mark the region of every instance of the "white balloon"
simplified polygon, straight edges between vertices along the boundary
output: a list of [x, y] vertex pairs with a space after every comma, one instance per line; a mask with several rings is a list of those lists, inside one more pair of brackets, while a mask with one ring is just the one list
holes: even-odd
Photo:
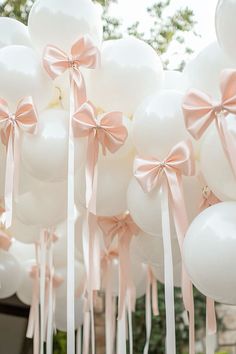
[[1, 79], [0, 84], [0, 97], [4, 98], [8, 102], [10, 109], [14, 111], [18, 102], [25, 96], [32, 96], [34, 102], [38, 110], [45, 108], [51, 99], [53, 86], [45, 71], [42, 69], [41, 58], [37, 56], [33, 49], [23, 46], [13, 45], [0, 49], [0, 75]]
[[34, 258], [35, 256], [35, 245], [30, 244], [26, 244], [18, 241], [14, 239], [12, 239], [12, 243], [9, 249], [9, 253], [13, 255], [19, 262], [23, 262]]
[[2, 143], [0, 139], [0, 161], [1, 165], [0, 172], [0, 199], [2, 199], [4, 195], [5, 185], [5, 178], [6, 156], [6, 148]]
[[[67, 298], [65, 297], [66, 298], [61, 298], [56, 300], [55, 317], [55, 322], [56, 328], [60, 331], [66, 332], [67, 330]], [[75, 329], [77, 329], [82, 326], [83, 322], [83, 305], [84, 307], [83, 300], [80, 298], [75, 298]]]
[[[67, 178], [68, 147], [68, 130], [69, 114], [67, 111], [55, 109], [51, 109], [40, 113], [37, 131], [37, 135], [28, 134], [24, 134], [22, 145], [22, 160], [27, 172], [39, 180], [50, 182], [56, 182], [64, 180]], [[80, 148], [76, 150], [76, 159], [77, 163], [82, 159], [83, 151], [81, 145]]]
[[30, 36], [35, 46], [41, 51], [43, 50], [45, 46], [49, 44], [57, 46], [62, 50], [69, 51], [76, 40], [80, 37], [87, 34], [91, 36], [95, 43], [100, 44], [102, 37], [102, 22], [97, 6], [90, 0], [67, 0], [66, 2], [63, 0], [40, 0], [35, 2], [31, 10], [28, 23]]
[[[133, 219], [138, 226], [145, 232], [151, 235], [157, 236], [162, 234], [161, 207], [161, 192], [160, 188], [155, 188], [151, 193], [145, 193], [140, 185], [137, 180], [133, 177], [130, 182], [127, 192], [127, 203], [128, 209]], [[199, 213], [199, 207], [201, 200], [202, 193], [200, 184], [197, 177], [183, 177], [183, 184], [184, 196], [187, 209], [187, 213], [190, 221]], [[171, 223], [171, 231], [172, 235], [175, 235], [175, 230], [172, 221]]]
[[[164, 266], [164, 258], [163, 241], [162, 237], [154, 236], [143, 233], [141, 233], [135, 237], [133, 237], [131, 245], [131, 257], [136, 259], [144, 264], [162, 267]], [[172, 247], [173, 263], [176, 264], [181, 261], [181, 256], [180, 252], [177, 238], [172, 238]]]
[[[206, 134], [201, 147], [200, 156], [200, 168], [203, 175], [209, 187], [218, 198], [223, 201], [232, 200], [236, 200], [236, 179], [234, 175], [229, 162], [226, 156], [224, 151], [220, 140], [219, 135], [215, 127], [212, 127]], [[226, 119], [230, 131], [236, 140], [236, 116], [229, 115]]]
[[236, 223], [235, 219], [236, 207], [236, 202], [223, 202], [210, 207], [201, 213], [192, 223], [186, 235], [183, 250], [183, 255], [186, 268], [193, 283], [203, 294], [223, 303], [228, 304], [236, 305], [236, 286], [234, 270], [236, 266], [235, 247], [236, 249]]
[[236, 51], [235, 46], [234, 35], [236, 32], [236, 25], [235, 21], [236, 11], [236, 2], [233, 0], [219, 0], [216, 10], [215, 22], [216, 26], [216, 32], [218, 40], [225, 53], [227, 53], [234, 62], [236, 61]]
[[146, 156], [157, 157], [161, 159], [166, 157], [172, 147], [181, 141], [190, 137], [185, 127], [182, 106], [183, 96], [180, 92], [169, 90], [164, 90], [149, 97], [141, 103], [134, 115], [134, 126], [133, 130], [134, 134], [134, 142], [139, 154]]
[[186, 77], [180, 71], [172, 70], [165, 70], [164, 73], [164, 79], [162, 85], [162, 89], [165, 90], [176, 90], [184, 93], [186, 90]]
[[186, 82], [188, 89], [195, 88], [201, 90], [214, 97], [215, 98], [220, 98], [220, 75], [222, 70], [226, 68], [230, 68], [235, 67], [232, 62], [223, 51], [219, 46], [217, 42], [213, 42], [205, 48], [191, 61], [187, 64], [183, 72]]
[[18, 288], [20, 282], [21, 276], [21, 268], [20, 264], [14, 256], [8, 252], [1, 250], [0, 251], [0, 285], [1, 283], [0, 290], [0, 299], [6, 298], [11, 296], [15, 293]]
[[43, 183], [38, 181], [34, 182], [32, 192], [28, 190], [28, 191], [21, 194], [15, 201], [15, 212], [16, 216], [20, 221], [26, 225], [37, 225], [43, 227], [53, 227], [63, 221], [66, 217], [66, 206], [65, 201], [67, 197], [67, 186], [66, 182], [54, 183], [53, 184], [47, 183]]
[[[126, 196], [128, 184], [130, 179], [132, 175], [132, 160], [133, 156], [131, 155], [125, 158], [117, 160], [102, 160], [98, 161], [98, 175], [97, 198], [97, 215], [104, 216], [111, 216], [118, 215], [124, 213], [127, 209]], [[85, 205], [85, 168], [82, 168], [79, 172], [79, 176], [76, 181], [77, 189], [77, 203], [80, 204]]]
[[9, 233], [19, 242], [16, 244], [21, 243], [26, 244], [30, 244], [34, 243], [39, 240], [40, 236], [40, 227], [37, 225], [26, 225], [21, 222], [17, 217], [13, 217], [12, 224], [9, 230]]
[[152, 47], [137, 38], [131, 37], [126, 37], [122, 39], [105, 41], [103, 44], [101, 55], [101, 67], [95, 70], [89, 71], [88, 75], [86, 75], [87, 81], [88, 96], [95, 105], [106, 111], [111, 111], [116, 110], [121, 111], [128, 116], [133, 115], [136, 109], [143, 99], [159, 89], [162, 81], [163, 73], [162, 65], [160, 59]]
[[12, 18], [5, 17], [1, 17], [0, 20], [0, 48], [1, 48], [12, 45], [19, 45], [30, 46], [32, 45], [30, 39], [27, 26], [26, 26], [22, 23]]
[[32, 299], [32, 295], [34, 279], [33, 278], [30, 274], [32, 267], [36, 266], [36, 262], [35, 259], [29, 259], [21, 263], [22, 270], [22, 274], [20, 283], [18, 287], [17, 294], [16, 292], [18, 299], [19, 297], [20, 301], [27, 305], [31, 305]]

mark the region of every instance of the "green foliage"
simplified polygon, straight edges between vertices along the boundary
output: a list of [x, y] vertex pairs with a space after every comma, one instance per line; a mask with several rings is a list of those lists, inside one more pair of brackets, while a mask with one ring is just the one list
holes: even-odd
[[[149, 354], [164, 354], [165, 352], [166, 321], [165, 310], [164, 287], [163, 285], [159, 285], [158, 294], [160, 315], [152, 318], [152, 334], [150, 342]], [[175, 304], [176, 326], [176, 338], [177, 354], [182, 354], [187, 353], [188, 341], [188, 327], [185, 321], [183, 303], [180, 289], [176, 288], [175, 291]], [[136, 311], [133, 317], [134, 325], [134, 350], [135, 354], [142, 354], [145, 343], [145, 339], [144, 334], [146, 330], [145, 317], [145, 298], [142, 298], [137, 301], [137, 306]], [[196, 320], [196, 331], [205, 327], [205, 297], [195, 290]]]
[[53, 347], [54, 349], [54, 354], [66, 354], [66, 344], [67, 346], [66, 337], [66, 333], [58, 331], [56, 335], [54, 337]]

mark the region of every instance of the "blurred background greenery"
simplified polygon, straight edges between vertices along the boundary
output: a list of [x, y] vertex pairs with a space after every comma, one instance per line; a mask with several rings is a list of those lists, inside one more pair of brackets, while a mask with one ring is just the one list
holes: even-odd
[[[150, 26], [145, 32], [142, 32], [138, 21], [132, 24], [124, 31], [122, 28], [122, 23], [121, 19], [109, 15], [109, 9], [111, 2], [116, 0], [98, 0], [103, 9], [104, 40], [122, 38], [124, 33], [127, 33], [143, 40], [152, 46], [161, 57], [165, 68], [168, 68], [168, 59], [163, 57], [172, 42], [176, 41], [184, 47], [186, 55], [193, 53], [193, 48], [186, 46], [184, 36], [185, 32], [194, 31], [195, 23], [194, 14], [192, 10], [187, 7], [176, 10], [175, 13], [169, 16], [163, 16], [163, 14], [170, 4], [172, 0], [166, 0], [158, 1], [146, 10], [150, 18]], [[159, 285], [159, 301], [160, 315], [152, 319], [153, 330], [150, 345], [150, 354], [165, 354], [165, 314], [164, 291], [163, 285]], [[175, 292], [176, 314], [176, 324], [177, 354], [187, 354], [188, 338], [188, 329], [183, 314], [183, 305], [181, 297], [180, 290], [176, 288]], [[6, 0], [1, 2], [0, 7], [0, 15], [15, 18], [26, 24], [30, 9], [34, 1], [30, 0]], [[134, 326], [134, 354], [142, 354], [145, 341], [145, 299], [141, 298], [137, 302], [136, 312], [133, 316]], [[205, 298], [195, 290], [196, 320], [196, 328], [199, 341], [204, 340], [205, 314]], [[66, 334], [59, 332], [54, 339], [54, 354], [66, 354]], [[182, 61], [176, 69], [182, 70], [186, 62]], [[229, 354], [226, 352], [220, 352], [217, 354]], [[222, 326], [222, 324], [219, 320], [217, 325]]]

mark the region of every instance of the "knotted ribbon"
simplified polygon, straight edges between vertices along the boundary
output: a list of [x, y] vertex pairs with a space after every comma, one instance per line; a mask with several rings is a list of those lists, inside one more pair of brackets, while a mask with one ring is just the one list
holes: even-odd
[[99, 117], [97, 117], [97, 113], [94, 107], [88, 102], [86, 102], [78, 109], [73, 118], [73, 130], [75, 138], [88, 137], [87, 149], [86, 170], [86, 207], [96, 215], [96, 191], [95, 187], [96, 183], [96, 174], [95, 169], [97, 164], [99, 153], [99, 145], [101, 145], [103, 155], [106, 155], [106, 152], [114, 153], [122, 147], [126, 140], [128, 133], [126, 128], [122, 122], [122, 112], [111, 112], [103, 114]]
[[78, 107], [87, 100], [86, 89], [84, 78], [81, 72], [81, 68], [95, 69], [100, 62], [100, 56], [98, 48], [94, 46], [92, 39], [88, 35], [82, 37], [74, 43], [71, 49], [70, 55], [69, 55], [60, 49], [52, 45], [47, 45], [44, 51], [43, 58], [44, 67], [45, 69], [53, 80], [55, 79], [69, 69], [70, 71], [71, 88], [73, 92], [74, 96], [75, 107], [79, 108]]
[[67, 219], [67, 237], [68, 235], [67, 252], [68, 256], [67, 275], [68, 280], [67, 285], [67, 352], [71, 354], [75, 353], [75, 332], [74, 301], [74, 294], [75, 290], [74, 281], [74, 257], [75, 239], [74, 222], [75, 218], [74, 211], [74, 157], [75, 153], [74, 148], [74, 140], [72, 128], [72, 115], [78, 110], [79, 106], [87, 100], [86, 87], [81, 68], [86, 68], [93, 69], [97, 67], [100, 61], [100, 55], [98, 50], [94, 45], [90, 37], [88, 36], [84, 36], [77, 40], [72, 47], [69, 55], [60, 49], [52, 45], [48, 45], [45, 49], [43, 57], [43, 61], [44, 67], [52, 79], [54, 79], [68, 70], [70, 75], [70, 113], [69, 132], [68, 155], [68, 186], [67, 209], [68, 218]]
[[[170, 232], [169, 207], [169, 201], [173, 216], [180, 249], [182, 254], [183, 243], [188, 224], [186, 209], [183, 195], [182, 182], [182, 175], [191, 176], [195, 173], [193, 149], [190, 141], [183, 141], [173, 147], [167, 157], [163, 160], [155, 158], [136, 157], [134, 163], [134, 175], [145, 193], [149, 193], [158, 187], [162, 188], [161, 192], [162, 198], [162, 216], [163, 238], [165, 261], [165, 288], [167, 323], [167, 353], [175, 353], [174, 305], [173, 280], [173, 267]], [[183, 298], [186, 310], [189, 312], [190, 326], [190, 354], [194, 353], [194, 310], [192, 285], [183, 266], [183, 282], [182, 286]]]
[[117, 235], [118, 244], [119, 266], [119, 300], [118, 309], [119, 317], [120, 319], [123, 313], [127, 295], [128, 291], [130, 291], [130, 295], [133, 297], [132, 306], [133, 308], [135, 304], [135, 291], [132, 279], [131, 271], [130, 256], [129, 252], [130, 250], [130, 244], [132, 240], [133, 236], [137, 235], [140, 231], [139, 227], [136, 225], [128, 212], [124, 214], [119, 216], [109, 217], [98, 217], [98, 224], [106, 237], [110, 240], [113, 240]]
[[183, 111], [185, 119], [185, 123], [188, 131], [196, 140], [200, 139], [203, 134], [214, 120], [221, 140], [222, 146], [228, 159], [235, 176], [236, 176], [236, 161], [235, 157], [236, 151], [236, 143], [232, 135], [228, 129], [226, 118], [226, 116], [230, 113], [236, 114], [236, 70], [226, 69], [221, 74], [221, 81], [220, 85], [221, 91], [221, 99], [219, 102], [214, 100], [208, 95], [196, 89], [191, 89], [186, 95], [183, 102]]
[[11, 113], [9, 109], [8, 104], [4, 99], [0, 98], [0, 127], [1, 137], [2, 143], [6, 146], [7, 152], [6, 166], [5, 183], [5, 214], [4, 219], [5, 227], [7, 228], [11, 227], [12, 217], [13, 189], [14, 189], [14, 177], [18, 170], [19, 158], [19, 154], [20, 132], [25, 132], [33, 134], [35, 132], [37, 121], [37, 116], [36, 111], [34, 107], [33, 102], [31, 97], [25, 97], [19, 102], [15, 114]]

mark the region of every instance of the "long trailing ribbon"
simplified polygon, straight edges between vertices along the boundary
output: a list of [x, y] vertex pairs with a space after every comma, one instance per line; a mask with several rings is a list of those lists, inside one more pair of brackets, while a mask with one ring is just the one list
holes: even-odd
[[[173, 147], [168, 155], [163, 161], [156, 158], [136, 157], [134, 163], [134, 174], [145, 193], [149, 193], [157, 187], [162, 186], [163, 197], [162, 198], [163, 211], [167, 210], [167, 200], [164, 204], [164, 194], [169, 196], [171, 210], [173, 215], [176, 231], [181, 252], [182, 254], [183, 242], [188, 226], [187, 216], [182, 187], [182, 175], [191, 176], [195, 174], [193, 151], [191, 141], [183, 141]], [[192, 284], [183, 265], [182, 289], [184, 305], [189, 314], [189, 343], [190, 347], [189, 352], [191, 354], [195, 352], [194, 319], [194, 312], [193, 291]], [[168, 211], [162, 216], [163, 220], [163, 225], [166, 231], [165, 238], [169, 232], [167, 225]], [[164, 271], [169, 274], [169, 285], [170, 287], [171, 276], [167, 269], [167, 263]], [[173, 328], [167, 328], [167, 331], [173, 331]]]
[[74, 251], [75, 247], [74, 220], [74, 143], [74, 139], [72, 125], [72, 116], [87, 99], [86, 88], [85, 82], [81, 70], [82, 67], [92, 69], [96, 68], [100, 60], [99, 50], [94, 46], [93, 42], [89, 36], [84, 36], [74, 43], [74, 44], [69, 55], [64, 52], [60, 49], [51, 45], [46, 46], [43, 57], [44, 67], [52, 79], [54, 79], [62, 74], [68, 69], [70, 73], [70, 87], [71, 91], [70, 98], [70, 109], [68, 159], [68, 186], [67, 209], [68, 218], [67, 221], [67, 235], [68, 239], [67, 248], [68, 257], [67, 274], [67, 330], [67, 352], [71, 354], [75, 354], [75, 332], [74, 301], [75, 288], [74, 283]]
[[220, 86], [221, 90], [221, 101], [215, 101], [208, 95], [196, 89], [191, 89], [186, 95], [183, 101], [183, 111], [185, 119], [185, 123], [188, 131], [195, 139], [200, 139], [203, 134], [214, 120], [216, 125], [223, 148], [228, 159], [235, 176], [236, 176], [236, 162], [235, 158], [236, 150], [236, 141], [228, 129], [228, 125], [226, 121], [226, 116], [230, 113], [236, 114], [236, 70], [230, 69], [222, 70], [221, 77], [221, 82]]
[[5, 190], [4, 194], [5, 204], [5, 214], [3, 220], [7, 229], [11, 226], [12, 218], [12, 205], [13, 201], [14, 179], [17, 175], [19, 166], [19, 153], [20, 133], [21, 131], [33, 134], [35, 131], [37, 123], [37, 114], [31, 97], [25, 97], [19, 102], [15, 113], [10, 112], [8, 104], [4, 99], [0, 98], [0, 127], [1, 137], [2, 143], [6, 146], [7, 150], [6, 166], [5, 181]]
[[129, 213], [126, 213], [121, 215], [112, 217], [98, 217], [98, 224], [106, 237], [111, 241], [117, 236], [118, 244], [119, 266], [119, 293], [118, 312], [120, 319], [124, 311], [127, 295], [128, 289], [132, 298], [132, 309], [134, 308], [135, 298], [135, 289], [133, 283], [131, 274], [130, 255], [129, 253], [130, 249], [130, 245], [133, 236], [137, 235], [141, 231], [138, 227], [134, 222]]

